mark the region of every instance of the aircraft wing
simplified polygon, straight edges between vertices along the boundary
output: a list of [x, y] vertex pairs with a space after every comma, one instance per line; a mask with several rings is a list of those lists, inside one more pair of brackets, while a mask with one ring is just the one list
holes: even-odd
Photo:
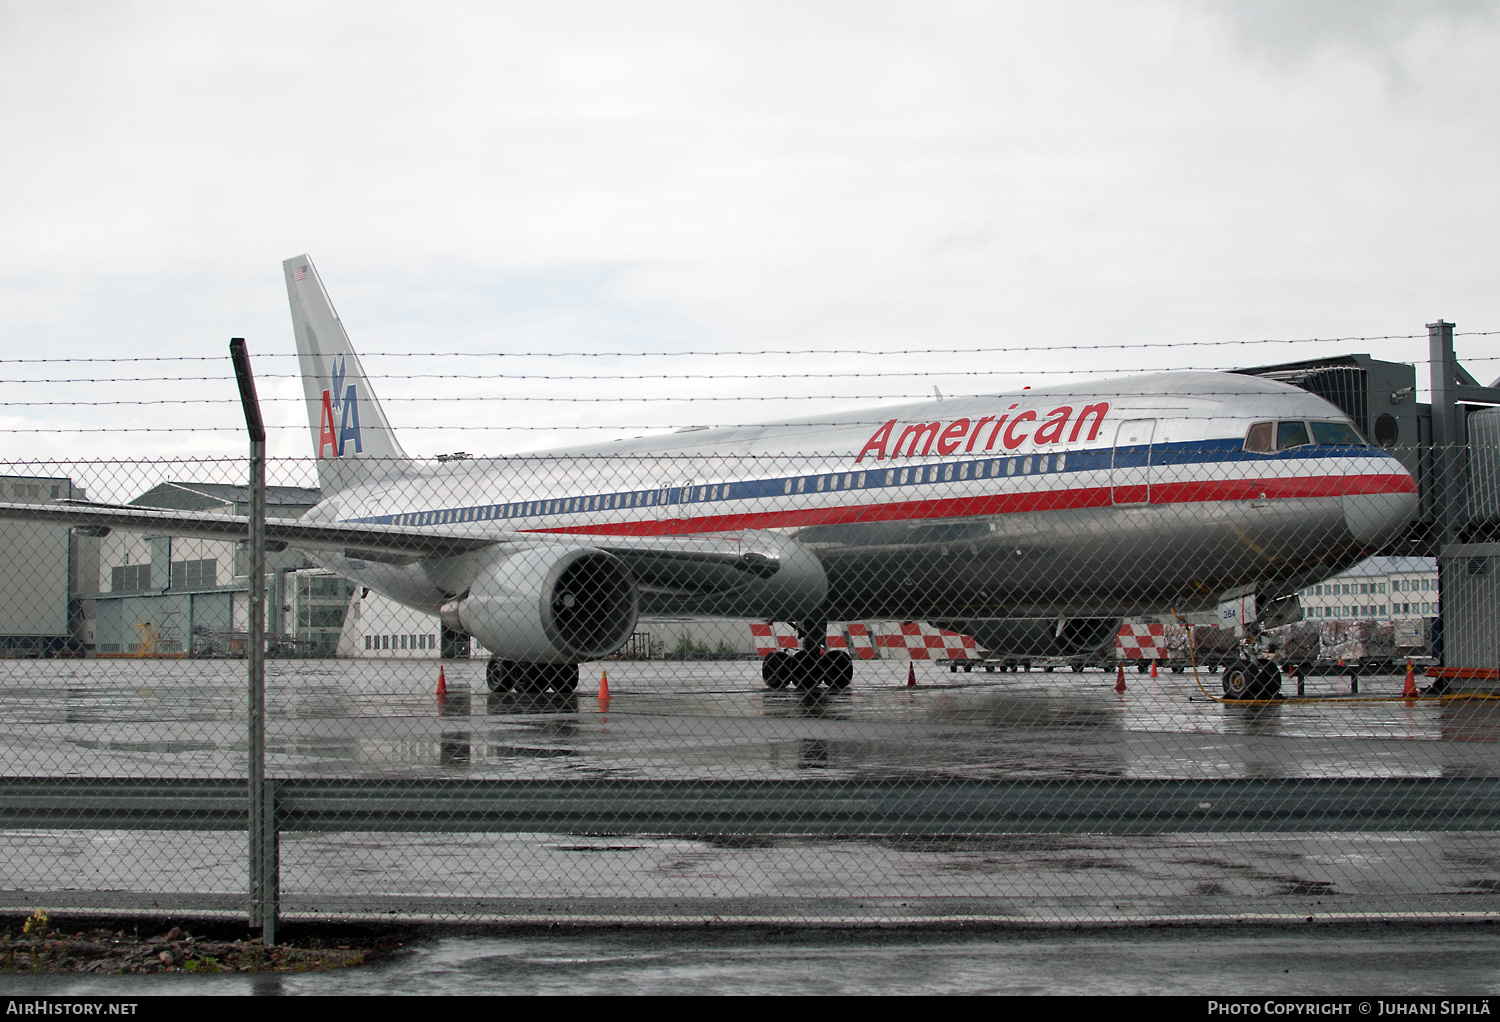
[[[101, 536], [112, 530], [161, 533], [179, 537], [247, 541], [248, 519], [241, 516], [105, 505], [48, 505], [0, 503], [0, 521], [25, 521], [79, 528]], [[305, 523], [292, 520], [266, 519], [267, 543], [310, 549], [343, 549], [436, 557], [451, 556], [503, 542], [502, 537], [476, 535], [437, 528], [337, 523]]]
[[[421, 527], [347, 523], [307, 523], [294, 520], [266, 519], [266, 539], [277, 548], [338, 549], [350, 556], [378, 560], [383, 556], [449, 557], [499, 544], [534, 545], [576, 543], [607, 551], [621, 558], [644, 586], [665, 591], [717, 591], [743, 584], [748, 578], [768, 578], [780, 568], [780, 551], [776, 542], [764, 534], [746, 533], [647, 537], [574, 535], [507, 531], [486, 535], [428, 526]], [[0, 503], [0, 521], [32, 522], [80, 529], [101, 537], [112, 530], [166, 534], [179, 537], [239, 541], [248, 539], [248, 519], [241, 516], [73, 502], [66, 504]]]

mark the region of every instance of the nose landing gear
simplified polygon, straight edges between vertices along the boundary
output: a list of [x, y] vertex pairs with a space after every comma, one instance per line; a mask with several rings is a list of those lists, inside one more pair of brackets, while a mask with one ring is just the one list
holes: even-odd
[[1265, 660], [1239, 660], [1232, 664], [1224, 671], [1222, 682], [1225, 698], [1236, 700], [1268, 700], [1281, 698], [1281, 672], [1278, 663]]

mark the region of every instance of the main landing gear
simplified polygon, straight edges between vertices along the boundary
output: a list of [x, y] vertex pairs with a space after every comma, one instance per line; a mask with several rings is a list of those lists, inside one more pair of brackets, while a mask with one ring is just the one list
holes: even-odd
[[486, 664], [486, 685], [490, 692], [516, 692], [537, 694], [549, 691], [557, 693], [570, 693], [576, 691], [579, 681], [579, 666], [574, 664], [530, 663], [506, 661], [493, 657]]
[[853, 660], [846, 651], [835, 649], [820, 654], [815, 652], [778, 650], [767, 655], [762, 662], [762, 679], [770, 689], [782, 689], [789, 686], [803, 690], [811, 690], [822, 684], [831, 690], [846, 690], [853, 681]]

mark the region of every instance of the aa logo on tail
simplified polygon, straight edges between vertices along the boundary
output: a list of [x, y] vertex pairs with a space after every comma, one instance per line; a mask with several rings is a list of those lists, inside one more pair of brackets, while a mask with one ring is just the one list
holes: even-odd
[[353, 453], [362, 453], [362, 448], [356, 384], [350, 383], [345, 388], [346, 368], [345, 359], [341, 354], [330, 365], [331, 387], [323, 391], [317, 458], [324, 458], [326, 449], [332, 447], [332, 457], [341, 457], [349, 450], [348, 445], [352, 440]]

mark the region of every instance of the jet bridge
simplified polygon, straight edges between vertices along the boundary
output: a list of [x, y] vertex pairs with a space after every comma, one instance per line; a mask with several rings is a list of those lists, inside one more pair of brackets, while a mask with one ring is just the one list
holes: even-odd
[[1441, 665], [1428, 671], [1440, 689], [1500, 692], [1500, 516], [1500, 378], [1485, 387], [1459, 363], [1454, 350], [1454, 324], [1440, 321], [1428, 325], [1431, 402], [1416, 402], [1416, 367], [1355, 354], [1246, 368], [1235, 371], [1285, 382], [1320, 396], [1344, 411], [1370, 440], [1397, 456], [1419, 482], [1420, 514], [1406, 533], [1390, 544], [1383, 554], [1437, 557], [1440, 571], [1439, 618], [1434, 628], [1433, 647]]

